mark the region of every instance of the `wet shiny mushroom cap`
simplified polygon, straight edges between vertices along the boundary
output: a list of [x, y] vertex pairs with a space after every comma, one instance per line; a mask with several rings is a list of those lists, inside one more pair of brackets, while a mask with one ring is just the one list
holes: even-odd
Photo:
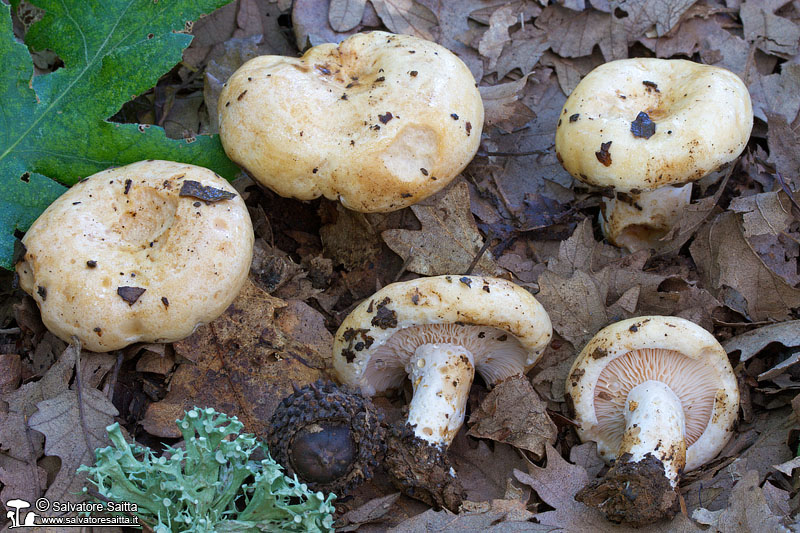
[[556, 153], [565, 169], [575, 178], [593, 186], [612, 187], [621, 192], [643, 191], [697, 180], [737, 157], [748, 141], [754, 120], [749, 92], [739, 77], [725, 69], [682, 60], [637, 58], [608, 62], [591, 71], [578, 85], [565, 102], [556, 132]]
[[429, 343], [462, 345], [472, 353], [476, 370], [489, 385], [513, 375], [523, 373], [537, 362], [553, 333], [548, 315], [536, 299], [524, 289], [510, 282], [497, 278], [473, 276], [436, 276], [388, 285], [354, 309], [337, 331], [334, 342], [334, 366], [341, 380], [350, 385], [358, 386], [366, 394], [370, 395], [400, 386], [407, 375], [405, 367], [419, 345]]
[[463, 62], [446, 48], [417, 37], [379, 32], [355, 34], [338, 45], [324, 44], [309, 49], [302, 57], [262, 56], [248, 61], [231, 76], [221, 94], [218, 105], [220, 137], [227, 155], [259, 182], [283, 196], [309, 200], [321, 196], [342, 202], [347, 208], [364, 212], [384, 212], [400, 209], [417, 202], [445, 187], [471, 160], [479, 146], [484, 114], [482, 101], [472, 74]]
[[685, 419], [686, 471], [697, 468], [717, 455], [732, 434], [734, 423], [738, 415], [738, 387], [725, 351], [710, 333], [690, 321], [675, 317], [648, 316], [630, 319], [613, 324], [600, 331], [586, 346], [573, 364], [566, 383], [567, 393], [573, 402], [581, 440], [596, 440], [599, 454], [607, 461], [615, 460], [625, 429], [624, 409], [629, 392], [638, 385], [650, 380], [664, 382], [681, 401]]
[[196, 327], [218, 317], [236, 297], [249, 272], [254, 237], [251, 221], [243, 200], [228, 182], [207, 168], [175, 162], [149, 160], [100, 172], [80, 181], [50, 205], [33, 224], [22, 241], [27, 251], [16, 267], [21, 287], [35, 299], [47, 329], [66, 341], [77, 335], [85, 348], [100, 352], [115, 350], [136, 342], [172, 342], [190, 335]]

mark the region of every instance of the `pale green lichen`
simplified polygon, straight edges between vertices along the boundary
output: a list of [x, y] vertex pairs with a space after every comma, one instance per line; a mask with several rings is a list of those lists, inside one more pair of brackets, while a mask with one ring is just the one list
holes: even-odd
[[114, 501], [135, 503], [138, 508], [137, 515], [158, 533], [177, 532], [240, 532], [275, 531], [332, 532], [335, 495], [309, 491], [305, 484], [284, 475], [281, 466], [270, 457], [266, 446], [250, 434], [239, 434], [244, 425], [236, 419], [210, 409], [194, 408], [187, 411], [183, 419], [177, 421], [185, 442], [185, 449], [167, 447], [163, 456], [157, 457], [150, 448], [128, 443], [124, 438], [117, 423], [106, 427], [113, 446], [97, 449], [95, 466], [79, 468], [88, 473], [88, 480], [95, 485], [99, 494]]

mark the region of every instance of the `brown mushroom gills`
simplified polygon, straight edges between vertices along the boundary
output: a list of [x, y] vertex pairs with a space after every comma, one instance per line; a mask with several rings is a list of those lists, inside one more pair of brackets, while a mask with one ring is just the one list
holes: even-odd
[[619, 449], [625, 429], [625, 420], [623, 413], [627, 396], [634, 387], [648, 380], [660, 381], [666, 384], [680, 400], [684, 411], [686, 430], [686, 446], [691, 446], [703, 433], [710, 419], [718, 386], [718, 381], [715, 370], [702, 358], [692, 359], [677, 351], [660, 349], [641, 349], [628, 352], [609, 363], [601, 373], [594, 391], [594, 399], [595, 411], [602, 438], [607, 440], [610, 449]]

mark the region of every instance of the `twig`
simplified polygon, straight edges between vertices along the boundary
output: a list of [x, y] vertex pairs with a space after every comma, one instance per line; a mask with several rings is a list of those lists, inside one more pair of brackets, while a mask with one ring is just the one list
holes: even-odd
[[413, 258], [414, 249], [412, 246], [409, 250], [408, 256], [398, 272], [392, 282], [397, 282], [406, 271], [407, 268]]
[[475, 267], [490, 245], [493, 237], [493, 232], [491, 228], [490, 228], [487, 233], [484, 243], [478, 252], [469, 266], [464, 275], [470, 275]]
[[480, 150], [476, 152], [476, 156], [485, 157], [493, 156], [504, 157], [516, 157], [536, 155], [547, 155], [546, 151], [539, 150], [519, 152], [506, 152], [486, 151]]
[[84, 439], [88, 452], [91, 453], [93, 449], [89, 440], [89, 433], [85, 417], [82, 394], [82, 384], [80, 360], [81, 348], [81, 342], [74, 334], [71, 338], [72, 342], [72, 346], [76, 349], [76, 361], [75, 365], [76, 371], [76, 380], [79, 415], [81, 425]]
[[777, 170], [775, 174], [779, 183], [783, 191], [788, 197], [792, 205], [792, 211], [796, 219], [800, 219], [800, 206], [794, 198], [793, 193], [784, 180], [781, 174]]
[[11, 327], [13, 328], [1, 329], [0, 330], [0, 335], [9, 335], [18, 334], [21, 332], [21, 328], [17, 327]]
[[112, 374], [110, 378], [106, 384], [106, 395], [109, 400], [113, 401], [113, 398], [120, 368], [124, 358], [122, 350], [117, 350], [117, 358]]

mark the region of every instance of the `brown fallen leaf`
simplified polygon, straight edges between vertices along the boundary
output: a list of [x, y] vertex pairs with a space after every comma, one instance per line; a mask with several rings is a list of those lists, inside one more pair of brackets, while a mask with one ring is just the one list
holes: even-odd
[[45, 455], [58, 456], [61, 461], [61, 468], [44, 495], [52, 501], [67, 502], [82, 502], [86, 497], [82, 490], [85, 476], [76, 474], [76, 470], [81, 464], [90, 465], [94, 462], [94, 448], [106, 446], [110, 443], [105, 427], [113, 423], [118, 411], [104, 394], [93, 388], [83, 388], [79, 399], [77, 390], [66, 390], [57, 397], [37, 403], [38, 411], [28, 420], [30, 428], [42, 433], [45, 437]]
[[[443, 197], [411, 206], [412, 210], [421, 223], [422, 229], [418, 231], [400, 229], [383, 231], [381, 235], [387, 245], [407, 262], [406, 270], [429, 276], [465, 273], [484, 243], [470, 210], [469, 188], [463, 181], [452, 187]], [[490, 251], [486, 250], [477, 264], [474, 272], [495, 275], [499, 270]]]
[[381, 20], [389, 30], [395, 33], [414, 35], [429, 40], [435, 40], [433, 31], [438, 22], [436, 15], [429, 9], [415, 0], [370, 0]]
[[506, 43], [510, 40], [509, 32], [509, 28], [519, 20], [517, 9], [511, 5], [505, 5], [494, 11], [489, 19], [489, 28], [483, 35], [480, 40], [478, 48], [479, 53], [489, 60], [489, 72], [493, 71]]
[[744, 237], [741, 219], [734, 212], [724, 212], [703, 227], [690, 247], [691, 254], [696, 263], [705, 286], [722, 302], [753, 320], [757, 321], [770, 319], [781, 320], [789, 317], [790, 309], [800, 306], [800, 290], [788, 285], [785, 281], [766, 266]]
[[509, 43], [504, 46], [501, 53], [497, 59], [493, 68], [497, 73], [498, 79], [502, 79], [510, 72], [515, 69], [519, 69], [522, 74], [532, 71], [544, 52], [548, 49], [549, 45], [548, 33], [530, 24], [511, 34]]
[[317, 340], [310, 344], [296, 339], [293, 335], [303, 338], [303, 323], [310, 319], [293, 319], [283, 316], [279, 323], [275, 315], [288, 304], [262, 291], [248, 280], [237, 298], [224, 314], [209, 324], [200, 328], [191, 336], [174, 344], [176, 354], [188, 360], [179, 366], [172, 378], [167, 396], [162, 400], [150, 405], [142, 422], [146, 431], [159, 437], [176, 437], [180, 435], [173, 421], [181, 416], [183, 411], [195, 405], [214, 408], [225, 413], [238, 416], [245, 425], [246, 430], [262, 436], [268, 432], [270, 418], [274, 409], [283, 398], [292, 392], [292, 384], [302, 386], [324, 377], [330, 362], [331, 347], [323, 341]]
[[800, 46], [800, 27], [789, 19], [777, 15], [758, 2], [743, 2], [739, 12], [743, 25], [745, 39], [756, 44], [760, 49], [769, 54], [775, 54], [792, 56], [797, 53]]
[[[769, 159], [792, 190], [797, 191], [800, 187], [800, 156], [796, 148], [800, 142], [800, 135], [794, 128], [790, 126], [785, 117], [777, 114], [767, 113], [769, 129], [767, 138], [770, 155]], [[796, 74], [794, 78], [796, 86], [792, 88], [796, 95], [800, 95], [800, 65], [794, 70]], [[791, 109], [789, 113], [793, 112], [795, 117], [798, 111]], [[795, 101], [800, 107], [800, 97]], [[780, 108], [785, 110], [790, 106], [781, 106]]]
[[0, 397], [5, 394], [17, 389], [21, 378], [21, 369], [22, 371], [20, 356], [17, 354], [0, 354]]
[[520, 99], [528, 79], [528, 73], [522, 77], [516, 81], [490, 86], [481, 86], [479, 89], [484, 106], [485, 118], [485, 129], [495, 124], [504, 131], [508, 133], [527, 123], [535, 115]]
[[545, 444], [554, 444], [557, 432], [557, 428], [546, 412], [546, 406], [539, 398], [527, 377], [519, 375], [511, 377], [497, 384], [481, 403], [479, 409], [470, 415], [468, 435], [477, 438], [487, 438], [529, 451], [539, 458], [544, 456]]
[[365, 503], [359, 507], [349, 511], [337, 519], [334, 525], [337, 531], [344, 532], [354, 531], [365, 524], [381, 521], [401, 496], [400, 491], [383, 497], [376, 498]]
[[514, 520], [513, 512], [503, 508], [479, 512], [460, 512], [456, 514], [446, 510], [438, 511], [431, 509], [387, 530], [387, 533], [420, 533], [439, 532], [443, 533], [470, 532], [511, 533], [521, 532], [542, 533], [549, 533], [553, 531], [551, 527], [533, 523], [527, 520]]
[[[764, 493], [760, 486], [760, 474], [755, 470], [748, 470], [733, 488], [727, 508], [711, 515], [715, 521], [703, 521], [708, 525], [712, 526], [709, 531], [724, 533], [735, 531], [739, 533], [787, 533], [791, 530], [782, 524], [781, 517], [775, 516], [768, 506]], [[695, 511], [694, 515], [703, 514], [703, 510]]]
[[331, 221], [320, 228], [320, 235], [325, 255], [332, 259], [335, 265], [343, 265], [347, 271], [360, 268], [369, 261], [374, 261], [381, 251], [382, 241], [379, 233], [369, 220], [366, 214], [352, 211], [345, 208], [337, 202], [334, 208], [329, 210], [327, 216]]
[[539, 17], [535, 20], [536, 27], [547, 33], [550, 37], [550, 47], [558, 56], [571, 58], [591, 55], [594, 46], [599, 46], [604, 56], [607, 61], [627, 57], [627, 37], [621, 24], [608, 13], [603, 13], [593, 10], [585, 10], [578, 13], [560, 6], [551, 4], [545, 8]]
[[553, 447], [547, 446], [547, 466], [543, 468], [532, 464], [528, 466], [529, 473], [518, 470], [514, 472], [515, 477], [521, 482], [531, 486], [545, 503], [555, 509], [534, 515], [540, 524], [558, 528], [562, 531], [575, 532], [591, 531], [596, 532], [638, 532], [653, 533], [667, 531], [678, 533], [698, 533], [703, 531], [680, 513], [670, 521], [639, 528], [620, 526], [607, 522], [598, 511], [574, 500], [574, 495], [590, 481], [585, 469], [580, 466], [572, 464], [563, 459]]
[[660, 37], [665, 35], [678, 23], [685, 12], [695, 4], [697, 0], [623, 0], [614, 5], [627, 16], [622, 17], [624, 27], [630, 41], [637, 39], [646, 31], [655, 25], [656, 36]]
[[606, 292], [601, 290], [589, 274], [580, 270], [574, 272], [569, 278], [548, 270], [540, 275], [538, 281], [540, 289], [537, 298], [547, 310], [555, 330], [574, 346], [581, 347], [604, 326], [609, 322], [606, 312]]
[[361, 22], [366, 4], [366, 0], [331, 0], [328, 12], [328, 20], [332, 29], [337, 32], [346, 32], [355, 28]]

